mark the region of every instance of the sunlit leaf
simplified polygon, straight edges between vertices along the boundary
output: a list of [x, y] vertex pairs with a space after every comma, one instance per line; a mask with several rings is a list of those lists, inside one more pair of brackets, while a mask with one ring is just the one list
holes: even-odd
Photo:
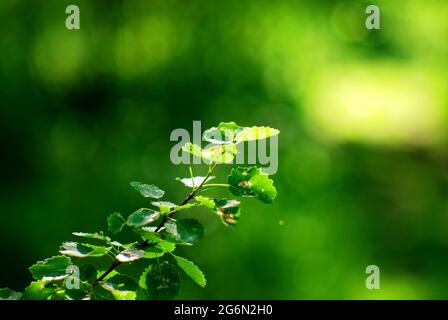
[[[66, 288], [64, 291], [64, 288], [60, 288], [60, 289], [54, 291], [51, 295], [47, 297], [47, 300], [52, 300], [50, 301], [57, 300], [67, 300], [68, 298], [66, 294]], [[87, 297], [86, 298], [87, 300]]]
[[272, 181], [267, 174], [257, 167], [253, 167], [245, 168], [243, 167], [233, 168], [228, 178], [231, 193], [236, 196], [248, 196], [255, 197], [266, 203], [272, 203], [276, 196], [277, 192]]
[[232, 144], [233, 145], [213, 145], [203, 149], [199, 146], [191, 143], [187, 143], [181, 148], [185, 151], [190, 153], [199, 158], [203, 158], [206, 163], [228, 163], [232, 162], [236, 153], [236, 146]]
[[280, 133], [279, 130], [273, 128], [267, 127], [258, 127], [255, 126], [251, 127], [246, 127], [236, 135], [235, 139], [237, 143], [248, 141], [265, 139], [274, 136], [278, 135]]
[[242, 127], [238, 125], [234, 122], [229, 122], [225, 123], [220, 123], [218, 127], [213, 127], [205, 131], [203, 135], [204, 140], [217, 145], [237, 143], [248, 141], [264, 139], [274, 136], [279, 135], [279, 130], [273, 128], [261, 126], [259, 127], [255, 126], [251, 127]]
[[202, 196], [196, 196], [195, 199], [202, 204], [211, 209], [214, 209], [215, 207], [215, 202], [210, 198]]
[[58, 291], [63, 290], [55, 284], [51, 282], [42, 280], [37, 280], [39, 281], [34, 281], [26, 288], [24, 293], [22, 297], [23, 300], [46, 300], [50, 298], [54, 294]]
[[243, 128], [239, 126], [234, 122], [221, 122], [218, 127], [213, 127], [205, 131], [203, 135], [204, 140], [214, 144], [229, 144], [234, 142], [236, 136]]
[[202, 148], [199, 146], [195, 144], [188, 142], [182, 148], [182, 150], [195, 156], [199, 158], [202, 158]]
[[225, 163], [231, 163], [233, 160], [236, 153], [236, 149], [234, 145], [233, 144], [231, 145], [216, 145], [208, 147], [202, 150], [202, 158], [208, 163], [212, 163], [212, 162], [220, 164]]

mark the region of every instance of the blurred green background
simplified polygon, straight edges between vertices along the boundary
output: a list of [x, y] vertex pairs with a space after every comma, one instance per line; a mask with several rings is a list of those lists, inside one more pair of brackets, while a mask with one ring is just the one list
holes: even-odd
[[[187, 215], [198, 217], [206, 227], [207, 237], [196, 246], [180, 250], [205, 271], [209, 285], [202, 290], [186, 278], [178, 298], [195, 299], [403, 299], [448, 298], [448, 101], [447, 92], [448, 50], [448, 2], [443, 0], [375, 1], [381, 10], [381, 30], [367, 30], [364, 26], [366, 1], [220, 1], [60, 1], [0, 1], [0, 100], [1, 180], [0, 287], [22, 290], [31, 280], [27, 267], [37, 261], [56, 254], [61, 242], [72, 239], [71, 232], [106, 230], [105, 219], [114, 210], [127, 215], [146, 202], [127, 184], [134, 179], [162, 186], [171, 201], [179, 201], [188, 191], [173, 178], [187, 176], [187, 167], [171, 165], [169, 135], [174, 128], [192, 129], [192, 120], [201, 120], [204, 129], [225, 121], [235, 121], [241, 125], [266, 125], [280, 129], [279, 146], [279, 170], [274, 177], [279, 195], [274, 205], [264, 205], [250, 199], [243, 204], [243, 212], [238, 228], [226, 228], [207, 211], [195, 210]], [[81, 7], [81, 30], [72, 32], [65, 28], [65, 7], [71, 3]], [[365, 289], [365, 267], [372, 264], [381, 267], [381, 290]], [[222, 168], [221, 176], [231, 168]]]

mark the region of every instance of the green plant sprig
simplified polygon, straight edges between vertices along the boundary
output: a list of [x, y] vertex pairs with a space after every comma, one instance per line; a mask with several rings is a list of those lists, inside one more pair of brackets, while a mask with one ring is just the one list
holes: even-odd
[[[110, 238], [102, 232], [96, 233], [73, 232], [75, 236], [85, 240], [81, 242], [63, 242], [58, 255], [36, 263], [29, 268], [34, 280], [23, 292], [16, 292], [6, 288], [0, 290], [0, 299], [21, 300], [91, 300], [173, 299], [177, 294], [180, 286], [179, 270], [181, 270], [201, 287], [206, 285], [205, 275], [193, 262], [174, 254], [176, 247], [185, 245], [190, 246], [203, 238], [205, 228], [195, 219], [179, 219], [176, 214], [181, 211], [202, 206], [210, 209], [227, 226], [235, 226], [240, 218], [240, 201], [233, 199], [207, 197], [202, 194], [211, 189], [218, 187], [229, 188], [230, 193], [238, 197], [253, 197], [265, 203], [272, 203], [277, 193], [272, 181], [262, 169], [256, 166], [233, 168], [227, 178], [227, 183], [208, 183], [215, 178], [213, 173], [217, 165], [231, 163], [237, 153], [237, 145], [243, 142], [268, 138], [279, 134], [278, 130], [267, 127], [241, 127], [233, 122], [227, 122], [206, 130], [202, 138], [211, 144], [204, 149], [197, 145], [188, 143], [181, 147], [183, 151], [200, 158], [210, 165], [205, 176], [194, 176], [193, 168], [189, 165], [189, 178], [176, 179], [191, 189], [180, 205], [167, 201], [160, 201], [166, 193], [157, 186], [134, 181], [129, 184], [143, 196], [151, 200], [151, 208], [140, 208], [125, 219], [120, 213], [116, 212], [107, 217], [108, 231], [113, 234], [119, 234], [125, 227], [129, 228], [140, 236], [140, 240], [124, 244]], [[129, 264], [146, 258], [150, 262], [137, 280], [117, 270], [122, 264]], [[111, 257], [113, 261], [108, 269], [103, 270], [91, 264], [85, 264], [78, 267], [73, 264], [72, 258], [101, 257]]]
[[[202, 183], [197, 187], [193, 187], [192, 191], [188, 195], [181, 203], [180, 206], [182, 206], [186, 204], [193, 199], [195, 194], [203, 187], [206, 181], [215, 169], [216, 165], [217, 164], [213, 163], [209, 166], [208, 172]], [[99, 283], [109, 274], [124, 262], [117, 260], [92, 284], [95, 286]], [[174, 216], [177, 210], [173, 209], [166, 213], [161, 222], [154, 231], [156, 233], [160, 232], [165, 223], [169, 220], [168, 219]], [[148, 238], [138, 245], [142, 247], [150, 246]], [[192, 174], [192, 169], [190, 166], [190, 171]]]

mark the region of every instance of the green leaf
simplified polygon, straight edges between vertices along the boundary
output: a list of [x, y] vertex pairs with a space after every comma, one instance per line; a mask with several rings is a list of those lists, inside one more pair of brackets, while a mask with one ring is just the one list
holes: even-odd
[[201, 185], [201, 184], [209, 181], [215, 178], [214, 176], [209, 176], [205, 182], [203, 181], [207, 178], [205, 177], [201, 176], [197, 176], [192, 178], [186, 178], [178, 180], [186, 186], [191, 188], [195, 187], [196, 188]]
[[162, 240], [156, 244], [156, 247], [160, 249], [165, 252], [171, 252], [175, 250], [176, 246], [176, 244], [170, 241], [164, 240]]
[[148, 244], [147, 244], [138, 248], [145, 251], [144, 258], [155, 258], [163, 256], [167, 252], [171, 252], [175, 250], [175, 243], [165, 240], [161, 239], [161, 234], [158, 232], [153, 232], [141, 230], [140, 234], [144, 240], [147, 240]]
[[150, 231], [151, 230], [147, 230], [146, 227], [144, 227], [140, 229], [139, 233], [141, 236], [143, 240], [147, 240], [148, 243], [157, 243], [161, 241], [161, 234], [158, 232], [154, 232], [155, 229]]
[[91, 298], [93, 300], [116, 300], [116, 299], [112, 292], [104, 288], [100, 285], [98, 285], [94, 287], [92, 291]]
[[206, 162], [210, 163], [214, 162], [219, 164], [226, 163], [231, 163], [233, 160], [236, 153], [236, 149], [234, 144], [228, 144], [226, 145], [216, 145], [208, 147], [202, 150], [202, 158], [207, 161]]
[[138, 282], [137, 295], [136, 299], [139, 300], [147, 300], [149, 299], [149, 295], [147, 283], [147, 278], [149, 273], [152, 269], [152, 265], [149, 265], [148, 267], [144, 269], [144, 270], [140, 276]]
[[132, 278], [119, 274], [114, 275], [114, 276], [107, 279], [107, 283], [111, 286], [112, 286], [114, 290], [129, 291], [135, 291], [137, 287], [137, 284]]
[[268, 127], [258, 127], [254, 126], [252, 127], [246, 127], [235, 135], [236, 144], [237, 143], [248, 141], [265, 139], [274, 136], [279, 135], [280, 131], [276, 129]]
[[139, 284], [145, 298], [155, 300], [173, 299], [178, 293], [180, 285], [179, 274], [175, 267], [167, 261], [160, 261], [149, 266], [142, 274], [139, 281]]
[[202, 271], [192, 262], [184, 258], [177, 256], [173, 255], [179, 267], [195, 282], [196, 282], [199, 286], [204, 287], [206, 286], [206, 279]]
[[112, 214], [107, 218], [107, 220], [108, 228], [111, 233], [120, 233], [123, 228], [126, 222], [124, 218], [120, 213], [116, 212]]
[[163, 256], [163, 255], [167, 252], [163, 250], [156, 245], [151, 245], [144, 249], [144, 253], [143, 258], [148, 259], [158, 258]]
[[44, 280], [57, 280], [62, 279], [66, 277], [66, 270], [69, 265], [71, 265], [71, 258], [64, 256], [55, 256], [42, 261], [40, 261], [30, 267], [29, 269], [34, 279], [39, 280], [43, 279]]
[[235, 135], [242, 129], [242, 127], [238, 125], [234, 122], [233, 121], [231, 122], [221, 122], [218, 126], [219, 129], [221, 130], [225, 130], [232, 131], [232, 134]]
[[141, 208], [129, 216], [127, 220], [127, 224], [131, 227], [140, 227], [151, 223], [158, 220], [161, 216], [160, 212], [145, 208]]
[[177, 205], [171, 202], [167, 201], [159, 201], [155, 202], [151, 202], [151, 204], [157, 207], [162, 207], [173, 208], [177, 206]]
[[46, 299], [49, 300], [66, 300], [67, 298], [65, 290], [61, 288], [62, 289], [56, 290]]
[[194, 219], [187, 219], [175, 220], [173, 219], [165, 223], [165, 228], [163, 232], [167, 237], [172, 239], [176, 241], [182, 242], [193, 243], [198, 241], [203, 238], [204, 234], [204, 229], [202, 225], [198, 221]]
[[123, 246], [122, 244], [116, 241], [113, 241], [111, 238], [104, 235], [103, 232], [97, 233], [74, 232], [73, 232], [72, 234], [78, 237], [86, 238], [89, 239], [93, 239], [105, 242], [110, 245], [118, 246], [119, 247]]
[[185, 205], [175, 207], [172, 211], [178, 212], [179, 211], [184, 210], [197, 206], [197, 204], [195, 203], [188, 203], [184, 204]]
[[0, 289], [0, 300], [18, 300], [22, 297], [22, 293], [13, 291], [8, 288], [4, 288]]
[[199, 196], [195, 199], [200, 202], [210, 209], [219, 216], [222, 222], [227, 226], [231, 225], [235, 225], [239, 219], [240, 213], [240, 207], [239, 209], [240, 202], [236, 200], [218, 199], [213, 199], [205, 197]]
[[98, 257], [106, 255], [109, 251], [109, 248], [88, 244], [82, 244], [75, 242], [64, 242], [61, 247], [60, 253], [65, 255], [82, 258], [89, 257]]
[[143, 249], [144, 253], [144, 254], [143, 258], [148, 259], [158, 258], [163, 256], [165, 253], [174, 251], [175, 249], [175, 244], [168, 241], [163, 240], [156, 244], [152, 244]]
[[151, 204], [159, 208], [160, 212], [164, 214], [170, 212], [175, 212], [188, 209], [197, 205], [194, 203], [188, 203], [181, 206], [179, 206], [171, 202], [161, 201], [159, 202], [152, 202]]
[[167, 201], [159, 201], [157, 202], [151, 202], [151, 204], [159, 208], [159, 209], [161, 213], [165, 213], [170, 212], [173, 208], [177, 207], [177, 205], [171, 202]]
[[154, 198], [157, 199], [162, 198], [165, 192], [156, 186], [154, 185], [145, 184], [137, 181], [134, 181], [129, 184], [136, 190], [144, 197]]
[[91, 281], [96, 280], [97, 276], [97, 272], [96, 267], [90, 264], [86, 264], [79, 267], [81, 280], [87, 281]]
[[205, 131], [203, 135], [204, 140], [214, 144], [228, 144], [233, 143], [237, 135], [243, 128], [239, 126], [234, 122], [221, 122], [218, 127], [213, 127]]
[[238, 125], [234, 122], [229, 122], [225, 123], [220, 123], [218, 127], [213, 127], [205, 131], [203, 135], [204, 140], [216, 145], [238, 143], [246, 141], [265, 139], [280, 134], [279, 130], [272, 128], [263, 126], [257, 127], [258, 126], [248, 127], [242, 127]]
[[90, 300], [90, 293], [92, 289], [92, 285], [86, 281], [83, 281], [79, 283], [79, 288], [72, 288], [70, 289], [66, 287], [65, 290], [65, 297], [69, 300]]
[[111, 238], [104, 236], [102, 232], [100, 233], [93, 233], [77, 232], [73, 232], [72, 234], [78, 237], [80, 237], [90, 239], [95, 239], [101, 241], [108, 242], [106, 243], [111, 243]]
[[164, 229], [163, 225], [160, 229], [158, 225], [156, 226], [149, 226], [141, 227], [141, 230], [146, 232], [150, 232], [154, 233], [155, 231], [159, 229], [159, 230], [163, 230]]
[[115, 299], [116, 300], [134, 300], [136, 295], [135, 290], [137, 289], [137, 285], [133, 279], [123, 275], [117, 274], [109, 278], [105, 281], [100, 284], [105, 289], [111, 292]]
[[202, 148], [199, 146], [195, 144], [189, 142], [184, 145], [183, 144], [182, 150], [195, 156], [199, 158], [202, 158]]
[[181, 149], [192, 154], [197, 157], [205, 160], [205, 162], [210, 163], [214, 162], [217, 163], [228, 163], [232, 162], [236, 153], [236, 149], [235, 145], [216, 145], [205, 148], [207, 149], [202, 149], [200, 146], [187, 142]]
[[120, 247], [124, 246], [120, 243], [116, 241], [114, 241], [110, 238], [106, 236], [104, 236], [103, 232], [97, 233], [90, 233], [78, 232], [74, 232], [73, 235], [84, 238], [93, 239], [105, 242], [111, 246], [116, 246]]
[[144, 257], [145, 253], [144, 251], [134, 248], [130, 248], [125, 250], [124, 250], [117, 255], [116, 258], [118, 260], [121, 262], [129, 262], [133, 261], [138, 260]]
[[195, 199], [202, 204], [207, 207], [211, 209], [215, 209], [215, 203], [213, 199], [207, 197], [201, 196], [196, 196]]
[[236, 225], [237, 221], [239, 220], [240, 212], [240, 207], [239, 209], [240, 202], [236, 200], [219, 199], [215, 199], [216, 208], [218, 216], [221, 218], [222, 222], [226, 225]]
[[[118, 274], [119, 274], [117, 270], [116, 269], [112, 271], [103, 279], [106, 280]], [[101, 275], [105, 273], [107, 270], [108, 272], [108, 268], [98, 269], [98, 274]]]
[[257, 167], [251, 167], [247, 168], [243, 167], [233, 168], [228, 178], [231, 193], [236, 196], [246, 196], [255, 197], [265, 203], [272, 203], [276, 196], [277, 192], [272, 181], [267, 174]]
[[46, 300], [50, 298], [54, 294], [58, 291], [63, 290], [54, 283], [48, 281], [38, 280], [39, 281], [34, 281], [26, 288], [21, 300]]

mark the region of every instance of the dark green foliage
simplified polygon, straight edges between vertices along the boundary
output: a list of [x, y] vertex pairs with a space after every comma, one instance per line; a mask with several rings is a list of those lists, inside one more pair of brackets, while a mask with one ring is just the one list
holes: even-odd
[[165, 229], [163, 232], [168, 238], [177, 242], [186, 243], [193, 243], [198, 241], [203, 238], [204, 234], [204, 229], [202, 225], [197, 220], [193, 219], [181, 219], [177, 220], [171, 220], [165, 223]]

